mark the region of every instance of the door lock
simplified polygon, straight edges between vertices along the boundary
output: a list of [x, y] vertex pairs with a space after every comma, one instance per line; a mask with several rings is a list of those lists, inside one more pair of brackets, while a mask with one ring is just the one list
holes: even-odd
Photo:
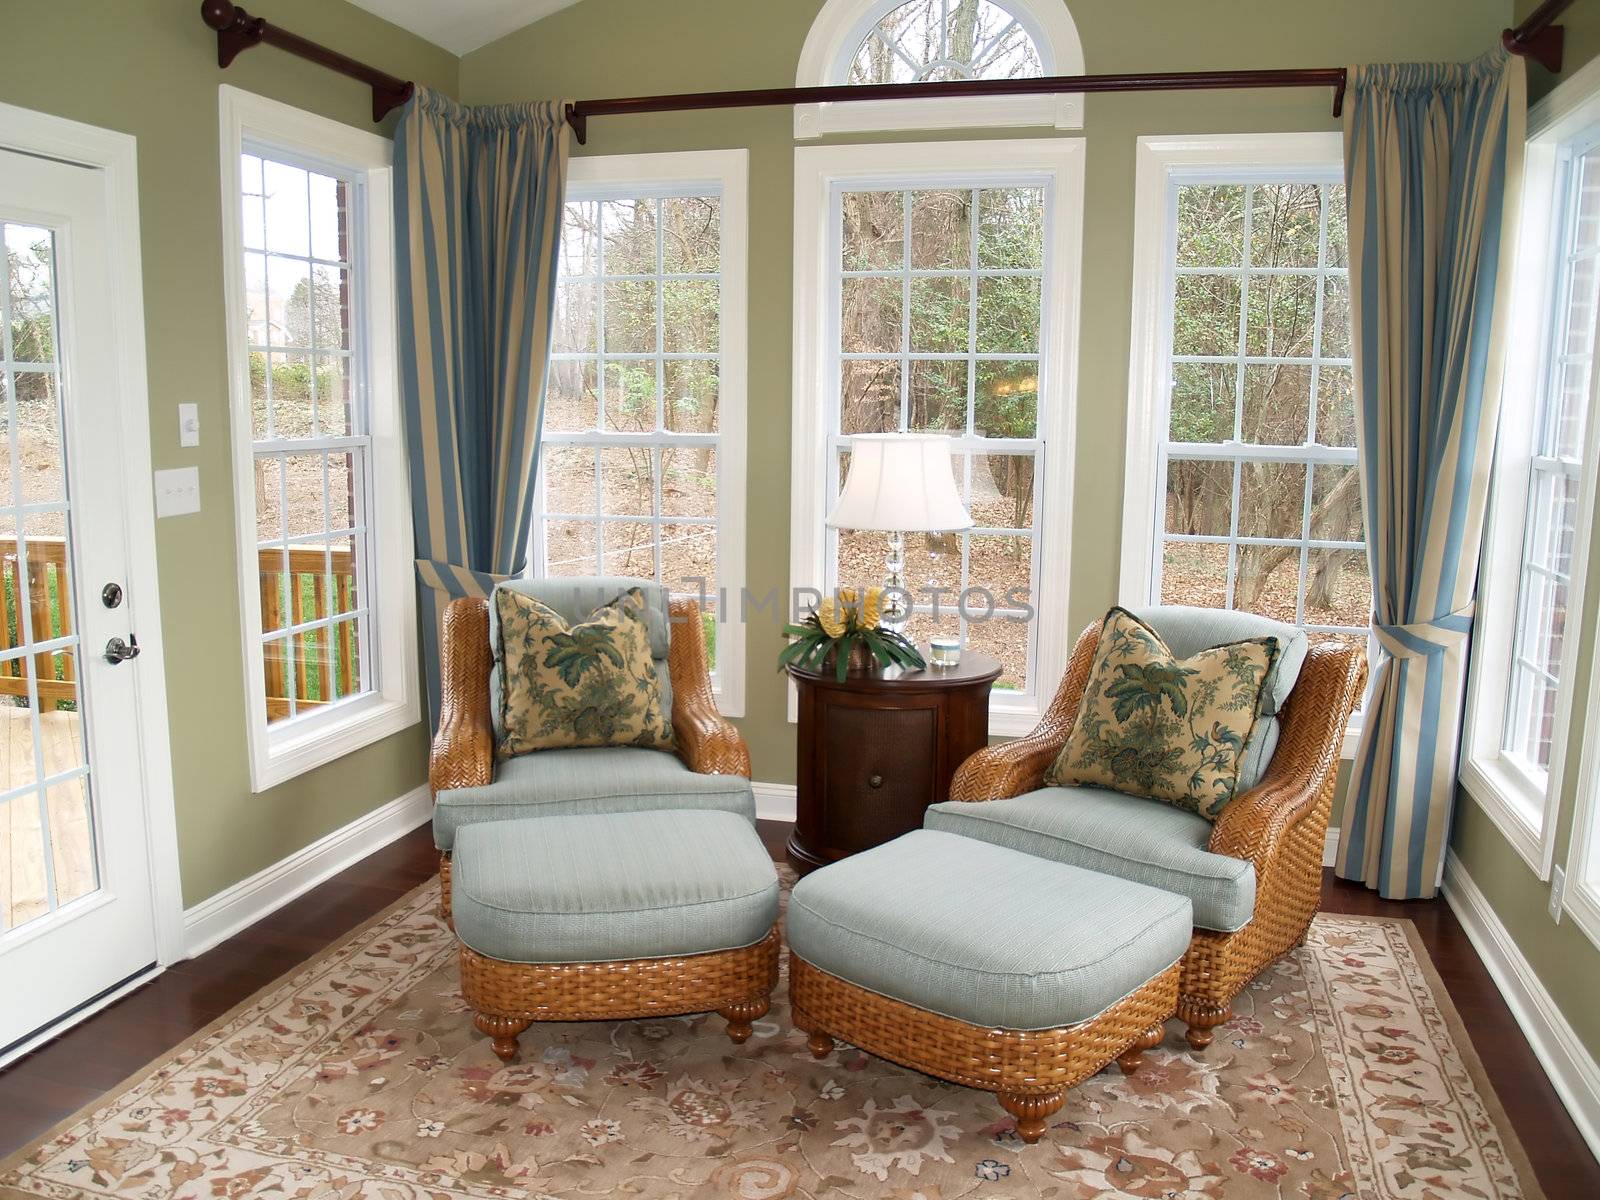
[[103, 605], [109, 609], [115, 609], [121, 605], [124, 595], [122, 586], [115, 582], [108, 582], [102, 589], [101, 597]]
[[134, 635], [130, 633], [129, 638], [126, 642], [120, 637], [114, 636], [107, 641], [104, 651], [104, 656], [108, 662], [114, 665], [136, 657], [140, 654], [141, 650]]

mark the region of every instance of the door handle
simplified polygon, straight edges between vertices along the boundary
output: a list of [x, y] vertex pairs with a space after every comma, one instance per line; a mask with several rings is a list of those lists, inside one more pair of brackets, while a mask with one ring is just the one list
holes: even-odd
[[120, 637], [115, 636], [109, 639], [104, 650], [104, 656], [108, 662], [114, 665], [136, 657], [140, 654], [141, 650], [134, 635], [130, 633], [129, 638], [126, 642]]

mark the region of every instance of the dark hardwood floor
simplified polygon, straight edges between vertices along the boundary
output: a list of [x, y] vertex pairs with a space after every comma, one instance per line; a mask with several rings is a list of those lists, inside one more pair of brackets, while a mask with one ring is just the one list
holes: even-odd
[[[0, 1157], [11, 1152], [103, 1093], [430, 877], [437, 866], [429, 831], [424, 827], [388, 846], [198, 958], [175, 965], [148, 984], [0, 1072]], [[1404, 904], [1382, 901], [1364, 889], [1328, 875], [1322, 905], [1328, 911], [1411, 919], [1417, 928], [1550, 1200], [1591, 1200], [1600, 1194], [1600, 1171], [1456, 919], [1443, 901]], [[781, 859], [789, 825], [761, 822], [761, 835], [776, 859]]]

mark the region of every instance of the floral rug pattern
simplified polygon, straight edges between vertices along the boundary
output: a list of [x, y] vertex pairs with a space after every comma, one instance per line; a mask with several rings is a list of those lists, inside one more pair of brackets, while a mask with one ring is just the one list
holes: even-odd
[[522, 1062], [503, 1066], [476, 1032], [458, 994], [452, 937], [436, 918], [436, 885], [427, 886], [295, 974], [267, 988], [122, 1090], [0, 1166], [0, 1197], [112, 1197], [157, 1200], [443, 1200], [578, 1197], [889, 1197], [911, 1200], [1131, 1197], [1160, 1200], [1519, 1197], [1540, 1195], [1436, 979], [1411, 940], [1409, 922], [1321, 915], [1303, 948], [1255, 981], [1203, 1059], [1188, 1054], [1177, 1023], [1135, 1076], [1107, 1071], [1077, 1087], [1040, 1144], [1027, 1148], [991, 1095], [939, 1082], [843, 1046], [818, 1063], [788, 1021], [783, 983], [750, 1042], [734, 1048], [719, 1017], [535, 1026], [522, 1036]]

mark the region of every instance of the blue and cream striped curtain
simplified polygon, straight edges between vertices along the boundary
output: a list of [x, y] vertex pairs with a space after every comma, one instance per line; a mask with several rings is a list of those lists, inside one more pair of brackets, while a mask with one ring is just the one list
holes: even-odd
[[1374, 602], [1373, 633], [1380, 649], [1342, 819], [1338, 872], [1393, 898], [1430, 897], [1437, 889], [1455, 798], [1468, 642], [1472, 628], [1481, 538], [1500, 402], [1505, 293], [1525, 130], [1524, 61], [1498, 49], [1468, 64], [1381, 64], [1351, 68], [1344, 128], [1361, 475]]
[[560, 102], [471, 108], [419, 87], [400, 118], [394, 139], [401, 387], [406, 415], [425, 665], [432, 716], [438, 713], [438, 629], [443, 610], [453, 597], [486, 595], [499, 579], [522, 572], [525, 563], [546, 380], [569, 141]]

